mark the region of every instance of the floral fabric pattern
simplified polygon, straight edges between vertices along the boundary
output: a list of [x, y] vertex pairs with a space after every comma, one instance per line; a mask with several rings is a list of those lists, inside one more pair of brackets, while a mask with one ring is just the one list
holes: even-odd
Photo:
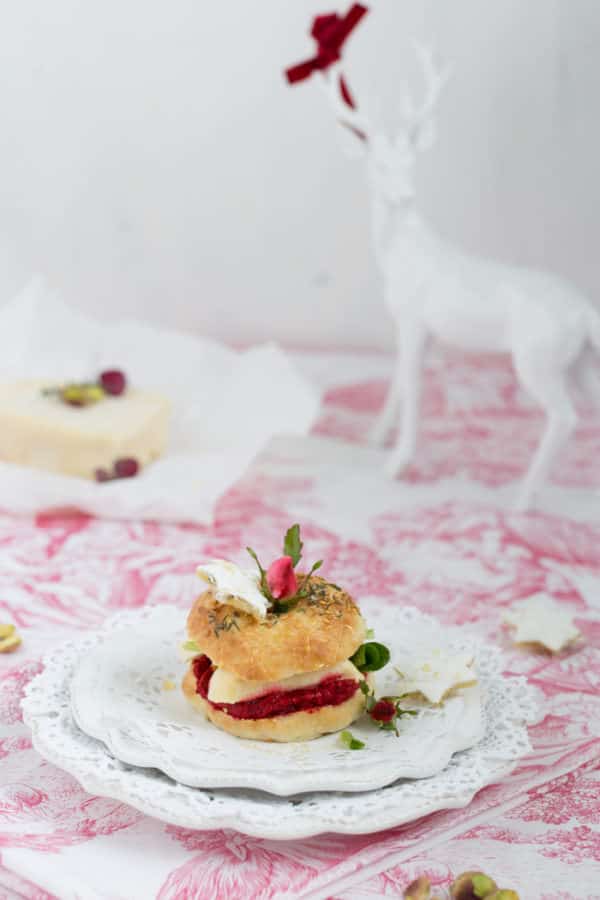
[[[24, 636], [19, 652], [0, 657], [0, 900], [82, 897], [176, 900], [311, 898], [399, 897], [415, 875], [426, 873], [441, 895], [456, 874], [476, 864], [529, 900], [599, 900], [600, 887], [600, 499], [590, 500], [600, 484], [600, 420], [587, 413], [553, 476], [548, 495], [555, 507], [524, 514], [510, 512], [510, 491], [525, 468], [541, 426], [540, 415], [520, 391], [503, 361], [436, 355], [428, 361], [421, 454], [407, 481], [389, 484], [381, 473], [382, 454], [360, 445], [383, 398], [390, 361], [320, 355], [299, 361], [321, 383], [325, 402], [313, 437], [299, 441], [276, 440], [219, 504], [213, 526], [98, 521], [69, 510], [52, 510], [33, 521], [0, 514], [0, 621], [13, 621]], [[110, 799], [88, 796], [74, 780], [35, 754], [18, 705], [26, 684], [39, 671], [44, 651], [67, 637], [94, 626], [115, 610], [170, 602], [187, 610], [198, 588], [194, 571], [201, 560], [219, 556], [243, 562], [247, 542], [267, 558], [279, 548], [281, 535], [293, 521], [301, 522], [306, 558], [325, 559], [323, 573], [355, 594], [366, 614], [373, 605], [410, 603], [446, 622], [464, 624], [505, 648], [508, 672], [528, 675], [543, 697], [543, 718], [530, 730], [534, 751], [507, 780], [482, 791], [468, 808], [443, 812], [381, 834], [350, 837], [328, 835], [305, 841], [277, 843], [223, 831], [195, 832], [164, 825]], [[501, 623], [502, 611], [519, 599], [540, 591], [571, 607], [584, 640], [556, 658], [515, 649]]]

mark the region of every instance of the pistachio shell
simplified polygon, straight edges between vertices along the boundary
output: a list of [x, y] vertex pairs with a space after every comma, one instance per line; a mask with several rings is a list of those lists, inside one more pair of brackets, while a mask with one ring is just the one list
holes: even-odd
[[13, 652], [21, 643], [21, 639], [19, 635], [15, 633], [15, 634], [0, 640], [0, 653], [4, 653]]
[[486, 875], [482, 873], [479, 873], [472, 876], [473, 889], [476, 897], [481, 898], [487, 898], [489, 894], [496, 890], [496, 885], [494, 881]]
[[91, 401], [95, 402], [100, 400], [105, 397], [105, 391], [101, 386], [97, 385], [90, 385], [86, 387], [85, 393], [87, 398]]
[[425, 876], [420, 876], [405, 889], [404, 896], [404, 900], [429, 900], [430, 896], [430, 880]]
[[498, 889], [495, 882], [483, 872], [473, 871], [469, 871], [458, 876], [451, 886], [450, 893], [452, 900], [481, 900]]
[[105, 396], [105, 392], [101, 386], [96, 384], [78, 384], [74, 383], [65, 385], [61, 391], [61, 399], [65, 402], [71, 405], [81, 406], [90, 405], [102, 400]]

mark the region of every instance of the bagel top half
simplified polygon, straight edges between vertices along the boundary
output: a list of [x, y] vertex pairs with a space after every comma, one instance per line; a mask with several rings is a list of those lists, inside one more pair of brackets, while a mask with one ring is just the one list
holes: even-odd
[[277, 681], [299, 674], [333, 666], [351, 657], [365, 639], [366, 627], [358, 608], [349, 594], [318, 576], [311, 576], [309, 583], [310, 592], [286, 612], [269, 611], [265, 619], [258, 619], [245, 612], [230, 605], [217, 602], [209, 589], [196, 599], [188, 617], [187, 626], [190, 639], [195, 641], [201, 652], [207, 655], [215, 665], [246, 681]]

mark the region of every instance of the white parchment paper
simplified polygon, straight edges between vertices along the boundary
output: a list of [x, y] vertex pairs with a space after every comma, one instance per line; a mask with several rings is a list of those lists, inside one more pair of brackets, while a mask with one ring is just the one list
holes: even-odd
[[100, 484], [0, 462], [0, 508], [19, 513], [34, 513], [54, 507], [73, 506], [100, 517], [210, 522], [217, 499], [237, 480], [260, 449], [276, 434], [306, 435], [319, 409], [318, 391], [300, 375], [284, 352], [274, 344], [264, 344], [239, 353], [213, 340], [174, 332], [128, 319], [108, 324], [95, 321], [69, 308], [36, 277], [17, 297], [0, 308], [0, 379], [5, 382], [22, 378], [47, 378], [50, 384], [94, 378], [105, 368], [121, 368], [132, 385], [160, 391], [171, 399], [173, 410], [167, 454], [136, 477]]

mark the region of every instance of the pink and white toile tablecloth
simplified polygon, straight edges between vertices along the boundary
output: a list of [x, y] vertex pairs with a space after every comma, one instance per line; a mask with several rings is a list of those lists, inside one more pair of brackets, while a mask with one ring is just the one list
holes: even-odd
[[[541, 418], [521, 395], [508, 365], [500, 361], [435, 355], [428, 364], [423, 448], [407, 481], [389, 485], [381, 474], [381, 454], [364, 446], [363, 438], [383, 395], [390, 359], [326, 354], [303, 356], [300, 363], [324, 389], [323, 413], [313, 436], [302, 441], [275, 440], [240, 483], [221, 499], [212, 528], [113, 522], [56, 514], [29, 520], [0, 515], [0, 621], [16, 621], [25, 639], [22, 650], [0, 659], [0, 900], [18, 897], [111, 900], [211, 900], [215, 898], [344, 898], [401, 897], [404, 886], [423, 871], [441, 891], [457, 873], [476, 865], [528, 900], [599, 900], [600, 888], [600, 418], [584, 409], [576, 440], [564, 454], [538, 513], [517, 514], [510, 512], [514, 478], [520, 475], [540, 432]], [[371, 604], [411, 603], [449, 623], [464, 623], [507, 648], [507, 671], [526, 674], [540, 690], [544, 718], [530, 730], [534, 752], [501, 784], [482, 791], [468, 809], [438, 813], [416, 823], [376, 835], [355, 837], [327, 836], [284, 844], [227, 832], [195, 832], [154, 821], [115, 801], [88, 796], [73, 779], [38, 757], [20, 717], [19, 699], [47, 647], [101, 622], [108, 612], [144, 604], [177, 603], [185, 610], [195, 593], [194, 567], [206, 556], [239, 557], [248, 541], [264, 556], [274, 553], [288, 524], [300, 520], [309, 558], [323, 558], [328, 576], [347, 585], [368, 609]], [[501, 610], [519, 598], [544, 590], [572, 608], [586, 645], [556, 659], [513, 651], [499, 625]]]

